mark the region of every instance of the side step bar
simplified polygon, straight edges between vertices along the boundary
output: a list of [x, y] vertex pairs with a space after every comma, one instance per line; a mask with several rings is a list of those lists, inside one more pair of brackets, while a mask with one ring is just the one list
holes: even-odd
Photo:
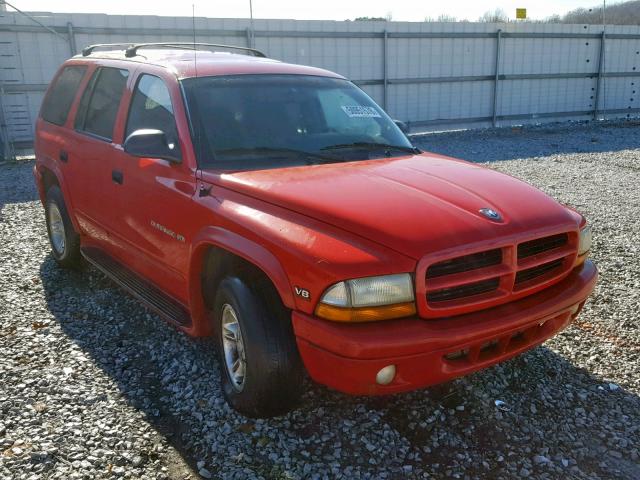
[[190, 326], [191, 320], [189, 312], [181, 303], [164, 293], [154, 285], [129, 269], [121, 263], [99, 248], [91, 247], [83, 247], [81, 251], [86, 260], [146, 305], [171, 322], [183, 327]]

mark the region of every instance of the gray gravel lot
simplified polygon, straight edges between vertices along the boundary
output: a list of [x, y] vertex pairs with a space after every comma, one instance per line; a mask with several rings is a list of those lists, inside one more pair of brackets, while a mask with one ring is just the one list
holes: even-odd
[[606, 123], [599, 125], [569, 125], [438, 134], [414, 138], [421, 148], [490, 163], [490, 167], [521, 177], [586, 214], [593, 224], [595, 239], [594, 258], [601, 272], [598, 288], [577, 322], [545, 345], [504, 364], [445, 385], [388, 398], [351, 398], [310, 383], [301, 409], [285, 417], [266, 421], [249, 421], [230, 410], [223, 401], [212, 347], [207, 340], [192, 340], [159, 320], [93, 269], [75, 273], [58, 269], [49, 253], [41, 205], [37, 200], [29, 162], [0, 166], [0, 479], [187, 478], [400, 478], [640, 478], [640, 263], [638, 259], [640, 240], [640, 124]]

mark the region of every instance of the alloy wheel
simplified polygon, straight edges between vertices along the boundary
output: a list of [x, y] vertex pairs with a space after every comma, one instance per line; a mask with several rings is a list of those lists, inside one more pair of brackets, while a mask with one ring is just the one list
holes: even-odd
[[241, 330], [237, 315], [235, 311], [231, 305], [225, 304], [222, 311], [222, 336], [225, 364], [228, 374], [234, 387], [238, 392], [243, 390], [246, 374], [246, 362], [244, 344]]
[[61, 256], [65, 253], [65, 228], [62, 215], [57, 204], [52, 202], [49, 206], [48, 213], [49, 226], [52, 246], [56, 253]]

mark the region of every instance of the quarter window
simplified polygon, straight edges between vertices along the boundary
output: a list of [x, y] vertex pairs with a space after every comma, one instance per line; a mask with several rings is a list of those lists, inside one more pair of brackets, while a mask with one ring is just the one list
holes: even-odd
[[178, 138], [174, 114], [170, 97], [169, 91], [163, 80], [155, 76], [144, 74], [140, 78], [137, 84], [131, 103], [127, 125], [126, 129], [125, 138], [138, 129], [155, 129], [163, 131], [166, 135], [169, 142], [177, 143]]
[[60, 74], [56, 79], [42, 105], [41, 116], [45, 121], [58, 125], [63, 125], [66, 121], [69, 111], [86, 70], [86, 66], [69, 66], [64, 68]]
[[102, 67], [95, 72], [87, 88], [83, 94], [76, 118], [75, 129], [93, 134], [111, 141], [116, 118], [121, 98], [124, 91], [129, 73], [127, 70], [106, 67]]

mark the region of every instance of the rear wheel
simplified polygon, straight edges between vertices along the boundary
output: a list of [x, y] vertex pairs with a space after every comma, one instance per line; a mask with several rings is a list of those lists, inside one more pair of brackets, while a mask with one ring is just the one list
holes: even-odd
[[61, 190], [57, 185], [53, 185], [47, 192], [45, 207], [46, 222], [48, 234], [53, 256], [58, 264], [66, 268], [77, 268], [81, 265], [80, 244], [80, 237], [74, 229], [67, 210]]
[[260, 281], [250, 287], [241, 278], [227, 277], [221, 281], [215, 298], [214, 307], [222, 386], [228, 403], [239, 412], [248, 417], [270, 417], [286, 413], [296, 406], [302, 393], [303, 371], [287, 311], [281, 303], [274, 289]]

